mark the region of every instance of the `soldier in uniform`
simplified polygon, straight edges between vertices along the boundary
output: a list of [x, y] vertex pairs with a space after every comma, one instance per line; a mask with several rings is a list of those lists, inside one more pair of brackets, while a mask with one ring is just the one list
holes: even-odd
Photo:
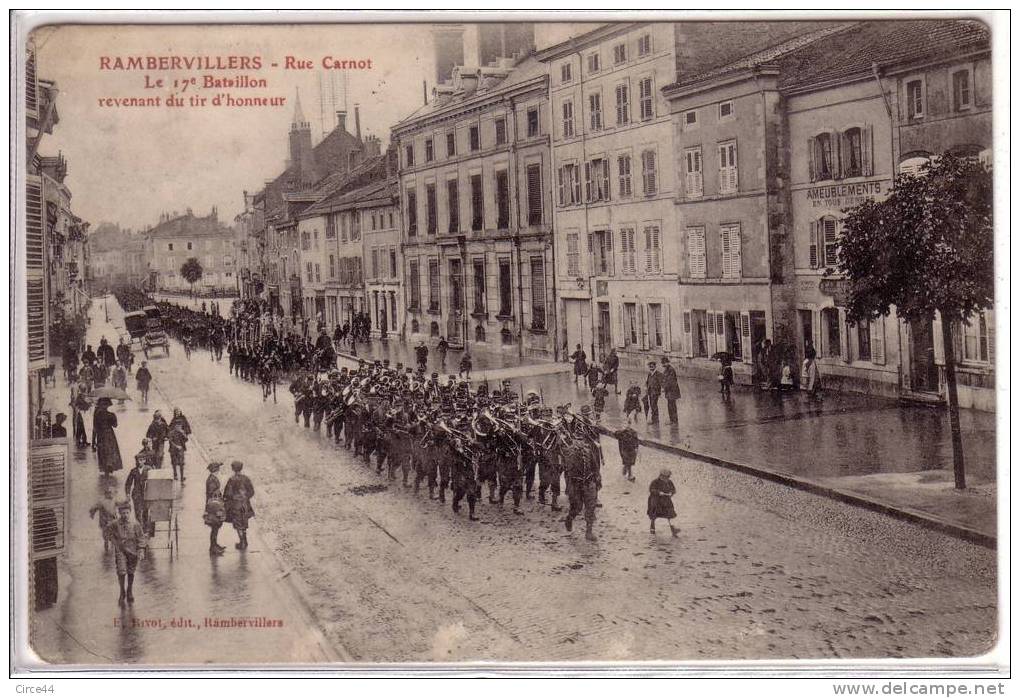
[[445, 433], [440, 433], [437, 437], [439, 447], [437, 455], [440, 462], [448, 463], [452, 470], [452, 509], [455, 513], [460, 511], [460, 502], [466, 498], [469, 510], [469, 520], [474, 521], [478, 520], [475, 514], [476, 503], [481, 494], [481, 487], [475, 475], [472, 459], [464, 450], [453, 443], [452, 437]]
[[562, 449], [569, 504], [568, 514], [564, 521], [566, 530], [571, 531], [574, 518], [583, 511], [586, 524], [586, 540], [597, 541], [593, 531], [598, 491], [601, 487], [601, 477], [598, 460], [591, 445], [585, 443], [582, 438], [566, 437]]

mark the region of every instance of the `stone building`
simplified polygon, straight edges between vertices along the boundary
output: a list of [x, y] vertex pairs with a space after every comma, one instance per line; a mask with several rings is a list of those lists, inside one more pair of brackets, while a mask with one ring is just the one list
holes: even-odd
[[407, 332], [411, 340], [444, 336], [452, 346], [490, 347], [525, 355], [556, 356], [553, 276], [551, 177], [549, 135], [551, 127], [545, 66], [533, 57], [503, 58], [486, 65], [464, 65], [453, 68], [451, 81], [438, 85], [430, 102], [392, 127], [392, 141], [399, 154], [404, 289]]
[[[209, 215], [203, 217], [195, 216], [190, 208], [183, 214], [171, 213], [162, 215], [158, 224], [144, 234], [146, 255], [151, 287], [156, 291], [179, 293], [200, 293], [233, 294], [237, 288], [237, 271], [234, 248], [234, 230], [220, 223], [215, 206]], [[202, 268], [201, 278], [192, 285], [181, 273], [182, 266], [191, 258], [197, 259]]]

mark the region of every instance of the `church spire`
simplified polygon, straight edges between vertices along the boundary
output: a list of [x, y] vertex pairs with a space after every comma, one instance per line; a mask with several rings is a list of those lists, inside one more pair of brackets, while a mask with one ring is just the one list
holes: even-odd
[[301, 106], [299, 89], [295, 87], [296, 96], [294, 113], [292, 121], [291, 130], [302, 130], [309, 129], [310, 126], [305, 117]]

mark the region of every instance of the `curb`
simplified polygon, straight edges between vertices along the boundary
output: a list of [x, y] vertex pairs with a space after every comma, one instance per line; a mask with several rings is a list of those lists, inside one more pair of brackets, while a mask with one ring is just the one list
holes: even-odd
[[[997, 537], [966, 526], [945, 521], [914, 509], [898, 506], [876, 499], [848, 491], [828, 486], [809, 479], [796, 477], [766, 468], [726, 460], [645, 438], [638, 438], [641, 445], [767, 480], [881, 514], [970, 542], [992, 550], [997, 550]], [[598, 429], [601, 434], [614, 438], [614, 432], [599, 424]]]

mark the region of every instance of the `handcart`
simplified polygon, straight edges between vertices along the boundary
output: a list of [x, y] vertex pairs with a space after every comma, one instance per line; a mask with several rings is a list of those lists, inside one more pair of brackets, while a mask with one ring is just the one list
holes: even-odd
[[159, 524], [165, 524], [166, 542], [166, 547], [170, 552], [171, 560], [176, 550], [179, 557], [179, 532], [177, 512], [175, 506], [175, 481], [170, 469], [153, 469], [148, 471], [144, 495], [146, 503], [150, 530], [154, 542], [164, 533]]

